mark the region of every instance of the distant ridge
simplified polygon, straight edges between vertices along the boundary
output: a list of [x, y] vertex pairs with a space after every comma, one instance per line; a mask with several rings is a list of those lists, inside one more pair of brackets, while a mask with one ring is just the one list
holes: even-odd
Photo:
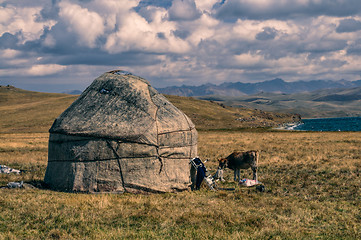
[[66, 94], [75, 95], [79, 95], [83, 92], [79, 90], [70, 90], [62, 92], [62, 93]]
[[277, 78], [272, 80], [254, 83], [230, 82], [226, 82], [219, 85], [211, 84], [205, 84], [198, 86], [190, 86], [184, 85], [179, 87], [175, 86], [161, 88], [157, 88], [158, 91], [165, 94], [190, 97], [191, 96], [205, 96], [210, 95], [227, 96], [231, 96], [235, 97], [238, 96], [251, 95], [262, 92], [279, 93], [290, 94], [304, 92], [309, 92], [324, 89], [349, 88], [361, 87], [361, 80], [356, 81], [338, 80], [340, 81], [322, 80], [301, 81], [291, 82], [287, 82], [279, 78]]
[[355, 88], [343, 88], [325, 89], [309, 92], [286, 94], [268, 93], [264, 92], [252, 95], [236, 96], [199, 96], [198, 99], [211, 100], [226, 105], [236, 107], [242, 107], [258, 109], [265, 111], [292, 113], [298, 113], [304, 118], [314, 118], [337, 117], [352, 117], [361, 116], [361, 87], [357, 87]]

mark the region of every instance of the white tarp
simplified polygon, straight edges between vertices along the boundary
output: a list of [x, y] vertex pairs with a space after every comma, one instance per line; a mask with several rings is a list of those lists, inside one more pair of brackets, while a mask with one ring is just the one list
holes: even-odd
[[13, 169], [4, 165], [0, 165], [0, 173], [3, 173], [8, 174], [13, 173], [20, 174], [21, 171], [16, 169]]

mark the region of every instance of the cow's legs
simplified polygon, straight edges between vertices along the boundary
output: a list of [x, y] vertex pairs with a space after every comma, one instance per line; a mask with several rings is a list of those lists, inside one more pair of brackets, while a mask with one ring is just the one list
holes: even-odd
[[257, 182], [257, 167], [251, 167], [251, 168], [253, 172], [253, 180], [256, 180]]
[[235, 169], [234, 172], [234, 181], [237, 181], [237, 177], [239, 182], [240, 178], [240, 169]]

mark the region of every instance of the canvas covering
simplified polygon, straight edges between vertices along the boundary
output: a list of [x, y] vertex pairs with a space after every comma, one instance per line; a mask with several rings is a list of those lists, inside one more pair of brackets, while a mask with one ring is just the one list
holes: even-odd
[[113, 71], [105, 73], [99, 77], [80, 95], [78, 99], [55, 120], [50, 130], [48, 164], [44, 180], [51, 188], [62, 191], [97, 192], [137, 192], [141, 191], [154, 192], [168, 192], [186, 190], [190, 183], [189, 160], [197, 156], [197, 132], [193, 123], [186, 115], [150, 86], [149, 82], [144, 79], [122, 71]]

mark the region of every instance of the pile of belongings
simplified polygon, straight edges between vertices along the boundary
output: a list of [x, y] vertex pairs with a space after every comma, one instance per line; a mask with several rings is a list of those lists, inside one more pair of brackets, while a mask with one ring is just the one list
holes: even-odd
[[216, 186], [214, 180], [214, 178], [210, 175], [207, 176], [208, 171], [207, 170], [204, 164], [199, 157], [197, 157], [192, 159], [191, 158], [190, 162], [196, 171], [196, 184], [195, 190], [199, 190], [200, 188], [200, 186], [203, 180], [204, 179], [206, 183], [211, 190], [215, 191]]
[[0, 173], [3, 173], [8, 174], [13, 173], [20, 174], [21, 171], [16, 169], [13, 169], [4, 165], [0, 165]]

